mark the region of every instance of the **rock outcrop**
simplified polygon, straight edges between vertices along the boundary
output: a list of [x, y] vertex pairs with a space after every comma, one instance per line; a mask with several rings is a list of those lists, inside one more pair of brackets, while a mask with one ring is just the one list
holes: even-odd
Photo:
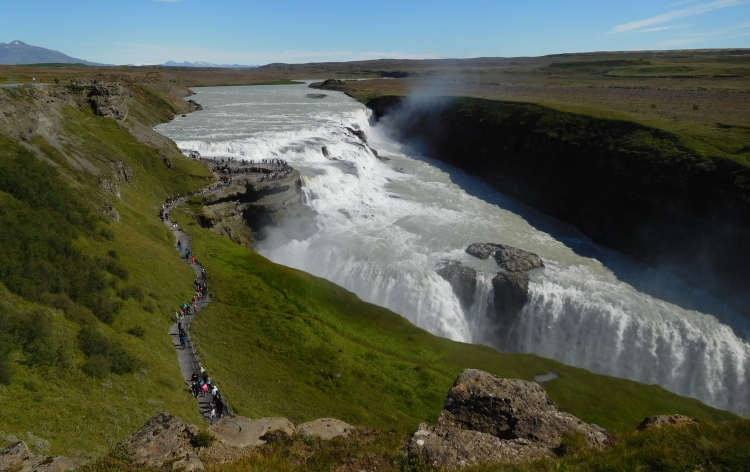
[[575, 434], [581, 434], [592, 449], [604, 449], [612, 444], [612, 436], [601, 427], [586, 423], [571, 414], [559, 411], [556, 405], [546, 394], [543, 388], [536, 383], [519, 380], [501, 378], [483, 371], [467, 369], [458, 378], [448, 394], [443, 411], [435, 428], [422, 423], [408, 445], [410, 452], [422, 456], [431, 466], [457, 469], [482, 463], [515, 462], [553, 456], [565, 436]]
[[536, 254], [514, 247], [493, 243], [473, 243], [466, 248], [466, 253], [481, 259], [488, 259], [492, 256], [504, 271], [496, 274], [492, 281], [493, 291], [493, 305], [495, 317], [495, 327], [499, 333], [506, 333], [528, 300], [528, 292], [529, 280], [527, 272], [534, 269], [545, 267], [542, 259]]
[[508, 271], [528, 271], [536, 268], [540, 268], [544, 267], [543, 262], [539, 256], [533, 253], [513, 247], [500, 244], [490, 243], [473, 243], [467, 247], [466, 252], [481, 259], [487, 259], [493, 255], [500, 267]]
[[494, 310], [500, 329], [504, 331], [509, 328], [528, 300], [528, 290], [529, 280], [527, 274], [523, 272], [500, 272], [492, 279], [493, 293], [493, 304]]
[[292, 436], [296, 430], [295, 425], [285, 418], [269, 418], [251, 419], [239, 416], [223, 417], [209, 428], [209, 432], [216, 437], [216, 439], [226, 445], [238, 448], [244, 448], [250, 446], [256, 447], [265, 444], [267, 440], [261, 439], [267, 434], [276, 431], [281, 431], [288, 436]]
[[92, 87], [88, 95], [89, 102], [93, 110], [96, 115], [114, 118], [118, 120], [123, 120], [127, 117], [128, 109], [126, 102], [126, 93], [123, 87], [118, 84], [99, 84]]
[[510, 272], [525, 272], [537, 268], [542, 268], [544, 265], [540, 257], [533, 253], [509, 246], [498, 245], [498, 250], [493, 254], [499, 266]]
[[304, 423], [298, 426], [297, 431], [301, 436], [314, 436], [319, 437], [324, 440], [329, 440], [338, 437], [346, 437], [355, 429], [350, 425], [340, 420], [332, 418], [322, 418], [310, 422]]
[[148, 467], [161, 468], [171, 463], [171, 471], [183, 466], [185, 471], [205, 469], [192, 442], [199, 430], [196, 426], [187, 424], [182, 420], [163, 412], [149, 420], [143, 427], [120, 444], [130, 457], [133, 465], [137, 467]]
[[459, 263], [454, 263], [438, 270], [437, 273], [451, 284], [453, 290], [465, 307], [469, 307], [473, 305], [475, 300], [475, 294], [477, 283], [477, 271], [472, 268], [464, 266]]
[[325, 146], [324, 145], [321, 149], [323, 156], [327, 158], [331, 158], [330, 153], [327, 147]]
[[363, 130], [355, 129], [349, 127], [345, 128], [352, 134], [359, 138], [363, 143], [367, 144], [367, 137], [364, 131]]
[[194, 106], [195, 111], [198, 111], [203, 110], [203, 106], [192, 99], [191, 99], [187, 102]]
[[0, 471], [10, 470], [16, 472], [59, 472], [73, 470], [84, 464], [80, 461], [61, 456], [54, 457], [46, 456], [34, 456], [23, 441], [18, 441], [0, 452]]
[[699, 420], [678, 414], [673, 415], [657, 415], [648, 417], [636, 428], [641, 431], [669, 426], [691, 426], [699, 424]]
[[493, 255], [502, 246], [498, 244], [490, 243], [473, 243], [466, 248], [466, 252], [471, 255], [478, 258], [483, 259], [487, 259]]
[[[206, 198], [203, 204], [203, 214], [198, 218], [201, 225], [227, 237], [233, 241], [246, 247], [251, 247], [255, 242], [263, 237], [262, 230], [267, 227], [281, 226], [282, 222], [290, 226], [296, 234], [312, 234], [317, 228], [312, 218], [306, 218], [310, 210], [302, 204], [301, 191], [301, 181], [299, 171], [295, 170], [284, 179], [265, 182], [257, 182], [252, 179], [238, 178], [219, 195]], [[298, 217], [294, 222], [288, 221], [290, 217]]]

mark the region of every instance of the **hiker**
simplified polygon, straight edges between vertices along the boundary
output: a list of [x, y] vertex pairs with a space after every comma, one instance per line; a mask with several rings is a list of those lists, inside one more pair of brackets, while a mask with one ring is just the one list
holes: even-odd
[[195, 371], [194, 371], [191, 377], [192, 382], [197, 382], [199, 379], [198, 373]]
[[185, 348], [187, 339], [186, 340], [186, 335], [183, 333], [181, 336], [181, 345], [184, 349]]
[[212, 425], [215, 419], [216, 413], [215, 408], [212, 408], [209, 414], [209, 418]]
[[180, 321], [180, 315], [178, 311], [176, 311], [175, 314], [175, 321], [176, 323]]

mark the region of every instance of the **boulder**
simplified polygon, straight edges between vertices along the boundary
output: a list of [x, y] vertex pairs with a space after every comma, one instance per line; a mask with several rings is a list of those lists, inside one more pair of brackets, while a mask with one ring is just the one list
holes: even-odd
[[196, 111], [198, 111], [203, 110], [203, 109], [202, 105], [201, 105], [194, 100], [192, 99], [190, 99], [189, 101], [188, 99], [188, 103], [192, 104]]
[[498, 244], [490, 243], [473, 243], [466, 248], [466, 252], [471, 255], [481, 259], [487, 259], [492, 256], [495, 252], [503, 246]]
[[188, 470], [205, 470], [198, 456], [196, 448], [192, 444], [192, 440], [199, 431], [196, 426], [187, 424], [182, 420], [163, 412], [152, 418], [138, 431], [121, 443], [132, 460], [133, 466], [146, 468], [148, 467], [161, 468], [165, 462], [172, 462], [173, 470], [178, 462]]
[[0, 452], [0, 470], [6, 470], [24, 461], [33, 457], [33, 456], [26, 444], [22, 441], [17, 442], [12, 444], [7, 448], [1, 451]]
[[496, 320], [502, 328], [506, 328], [513, 323], [520, 312], [523, 308], [528, 299], [528, 289], [529, 279], [525, 272], [500, 272], [492, 279], [493, 293], [493, 303]]
[[328, 158], [330, 157], [330, 153], [327, 147], [325, 146], [323, 146], [321, 150], [324, 157]]
[[668, 426], [689, 426], [698, 424], [700, 420], [677, 414], [674, 415], [658, 415], [648, 417], [636, 428], [641, 431]]
[[539, 256], [533, 253], [513, 247], [500, 244], [490, 243], [473, 243], [466, 248], [467, 253], [481, 259], [487, 259], [493, 256], [502, 269], [515, 272], [532, 270], [532, 269], [544, 267], [543, 262]]
[[88, 95], [89, 102], [95, 114], [102, 116], [114, 118], [118, 120], [124, 120], [128, 114], [128, 110], [125, 98], [125, 92], [122, 86], [118, 84], [97, 84], [92, 87]]
[[409, 444], [410, 451], [421, 456], [435, 467], [454, 469], [482, 463], [531, 460], [543, 457], [551, 457], [562, 442], [564, 435], [581, 434], [592, 449], [603, 449], [611, 445], [612, 436], [601, 427], [586, 423], [569, 413], [561, 412], [539, 384], [521, 380], [501, 378], [483, 371], [467, 369], [458, 378], [449, 392], [443, 410], [436, 426], [421, 425]]
[[538, 255], [516, 248], [508, 246], [498, 245], [498, 250], [494, 252], [494, 257], [499, 265], [505, 270], [513, 272], [523, 272], [538, 268], [544, 267], [543, 261]]
[[18, 472], [59, 472], [73, 470], [83, 465], [83, 462], [65, 457], [61, 456], [54, 457], [44, 456], [34, 456], [23, 441], [18, 441], [0, 452], [0, 471], [7, 470], [12, 470]]
[[297, 429], [298, 433], [303, 436], [317, 436], [324, 440], [328, 440], [338, 437], [346, 437], [353, 431], [354, 427], [340, 420], [332, 418], [323, 418], [301, 424]]
[[221, 443], [238, 448], [243, 448], [249, 446], [261, 446], [267, 442], [261, 438], [267, 433], [279, 430], [291, 436], [295, 433], [296, 429], [294, 425], [286, 418], [269, 418], [251, 419], [239, 416], [233, 416], [222, 418], [209, 428], [209, 432], [217, 438]]
[[469, 307], [473, 305], [475, 300], [475, 294], [477, 283], [477, 271], [472, 268], [464, 266], [459, 263], [454, 263], [438, 270], [437, 273], [451, 284], [454, 292], [465, 307]]

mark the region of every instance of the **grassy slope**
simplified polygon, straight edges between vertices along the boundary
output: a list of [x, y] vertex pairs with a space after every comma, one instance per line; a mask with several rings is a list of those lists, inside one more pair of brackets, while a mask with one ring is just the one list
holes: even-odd
[[[8, 293], [2, 288], [3, 309], [15, 312], [41, 310], [49, 313], [58, 333], [71, 352], [70, 363], [48, 367], [29, 366], [17, 350], [13, 355], [13, 378], [10, 385], [0, 385], [0, 440], [26, 439], [37, 452], [86, 457], [100, 454], [136, 430], [153, 414], [165, 409], [192, 422], [200, 422], [200, 415], [193, 400], [186, 392], [168, 333], [172, 309], [191, 295], [192, 270], [179, 262], [173, 249], [173, 237], [156, 216], [156, 209], [167, 196], [202, 186], [208, 177], [205, 167], [178, 157], [176, 150], [172, 150], [173, 171], [166, 168], [156, 149], [139, 141], [120, 124], [111, 119], [94, 116], [88, 108], [66, 108], [65, 136], [69, 140], [62, 151], [98, 162], [97, 158], [113, 161], [122, 159], [133, 168], [133, 181], [121, 184], [123, 200], [107, 197], [96, 188], [96, 178], [70, 167], [62, 154], [43, 140], [34, 141], [37, 149], [69, 176], [68, 187], [96, 211], [99, 200], [110, 200], [120, 213], [122, 221], [115, 223], [100, 222], [114, 234], [114, 240], [83, 234], [72, 242], [82, 253], [92, 256], [104, 256], [114, 249], [130, 275], [128, 282], [110, 288], [111, 299], [116, 300], [115, 288], [138, 287], [144, 298], [123, 300], [122, 308], [111, 325], [95, 321], [96, 328], [119, 343], [139, 361], [134, 373], [120, 375], [110, 374], [103, 378], [90, 377], [80, 371], [85, 358], [77, 339], [81, 324], [64, 317], [61, 311], [32, 304]], [[35, 159], [34, 155], [1, 136], [4, 144], [0, 149], [0, 159], [10, 159], [9, 152], [26, 152], [24, 158]], [[142, 326], [145, 332], [143, 339], [125, 333], [134, 326]]]
[[[544, 385], [561, 408], [618, 433], [630, 430], [648, 414], [680, 413], [713, 421], [728, 420], [734, 415], [707, 407], [696, 400], [683, 398], [657, 387], [595, 374], [532, 355], [503, 354], [491, 348], [455, 342], [432, 335], [386, 309], [362, 301], [353, 294], [325, 280], [274, 263], [211, 232], [190, 225], [196, 251], [210, 274], [214, 302], [193, 325], [194, 337], [208, 369], [214, 373], [214, 379], [228, 395], [237, 413], [253, 417], [282, 415], [298, 422], [331, 415], [352, 423], [401, 432], [413, 431], [419, 422], [435, 423], [447, 391], [463, 368], [479, 368], [502, 376], [533, 380], [533, 376], [555, 370], [561, 377]], [[178, 216], [183, 223], [189, 221], [188, 215]]]

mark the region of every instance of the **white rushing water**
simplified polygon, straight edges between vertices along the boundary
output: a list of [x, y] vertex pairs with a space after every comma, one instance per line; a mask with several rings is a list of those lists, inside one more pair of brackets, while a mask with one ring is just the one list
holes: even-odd
[[[363, 299], [389, 308], [435, 334], [460, 341], [491, 344], [503, 350], [534, 353], [597, 372], [659, 385], [679, 394], [698, 398], [711, 405], [746, 415], [750, 413], [750, 323], [721, 302], [671, 276], [591, 243], [572, 227], [545, 216], [497, 192], [484, 183], [450, 166], [425, 158], [389, 139], [386, 130], [372, 124], [369, 109], [342, 94], [330, 91], [325, 99], [307, 98], [312, 91], [303, 85], [200, 88], [195, 98], [205, 109], [156, 128], [183, 147], [198, 150], [204, 157], [283, 158], [302, 173], [306, 204], [314, 210], [318, 232], [298, 236], [283, 228], [272, 231], [256, 249], [271, 260], [321, 276], [357, 293]], [[531, 273], [529, 300], [505, 341], [488, 337], [491, 279], [498, 269], [494, 260], [482, 261], [466, 254], [464, 248], [472, 242], [491, 242], [512, 245], [541, 255], [547, 268]], [[449, 284], [435, 272], [449, 261], [459, 261], [480, 271], [475, 306], [463, 308]], [[374, 150], [392, 159], [381, 163], [346, 127], [364, 129]], [[320, 150], [325, 145], [334, 159], [326, 159]]]

